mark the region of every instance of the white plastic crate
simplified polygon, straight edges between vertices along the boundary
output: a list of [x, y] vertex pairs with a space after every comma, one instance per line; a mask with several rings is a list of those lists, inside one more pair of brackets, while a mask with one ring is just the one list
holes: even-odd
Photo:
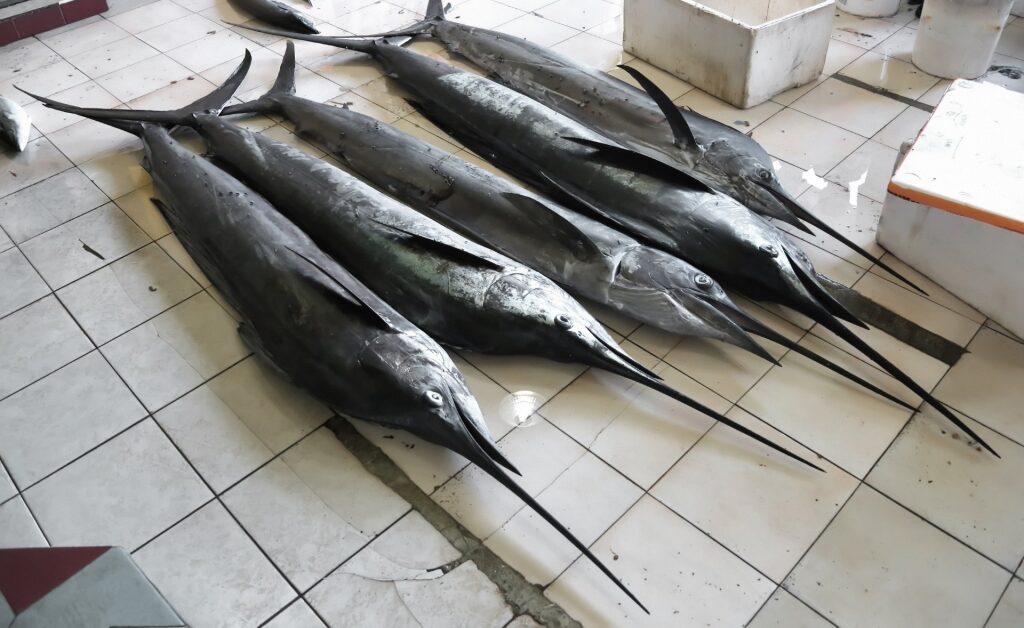
[[815, 80], [823, 70], [834, 14], [834, 0], [637, 0], [625, 0], [624, 27], [624, 46], [626, 50], [719, 98], [741, 108], [752, 107], [783, 91]]

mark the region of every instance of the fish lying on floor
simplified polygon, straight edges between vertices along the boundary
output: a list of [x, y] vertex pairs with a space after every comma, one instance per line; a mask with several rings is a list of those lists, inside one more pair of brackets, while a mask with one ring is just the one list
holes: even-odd
[[31, 122], [29, 116], [22, 107], [12, 100], [5, 97], [0, 96], [0, 136], [19, 152], [25, 150], [31, 130]]

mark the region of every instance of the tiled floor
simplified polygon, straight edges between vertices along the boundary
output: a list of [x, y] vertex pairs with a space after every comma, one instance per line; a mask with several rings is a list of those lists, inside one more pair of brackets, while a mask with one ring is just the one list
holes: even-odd
[[[527, 626], [473, 562], [438, 570], [460, 554], [400, 497], [364, 468], [323, 425], [330, 412], [280, 380], [238, 341], [233, 318], [149, 201], [151, 190], [135, 139], [101, 125], [45, 109], [11, 88], [14, 83], [74, 104], [163, 109], [185, 104], [223, 79], [249, 47], [255, 64], [239, 93], [243, 99], [265, 91], [277, 70], [283, 41], [226, 27], [220, 20], [245, 19], [218, 0], [113, 0], [107, 14], [0, 49], [0, 93], [25, 104], [36, 125], [27, 152], [0, 155], [0, 545], [114, 544], [125, 546], [184, 616], [196, 626]], [[956, 409], [1002, 453], [1002, 461], [978, 454], [950, 437], [948, 426], [927, 409], [918, 416], [863, 392], [774, 344], [779, 368], [725, 345], [674, 337], [597, 309], [629, 351], [673, 385], [771, 438], [824, 455], [825, 475], [794, 468], [719, 425], [611, 375], [525, 358], [457, 357], [506, 452], [524, 472], [523, 484], [610, 564], [654, 612], [643, 618], [587, 561], [488, 477], [437, 447], [369, 425], [357, 425], [425, 491], [498, 554], [587, 626], [1024, 626], [1024, 343], [925, 279], [930, 298], [911, 293], [834, 240], [798, 234], [817, 268], [970, 350], [953, 368], [875, 331], [862, 334]], [[908, 64], [916, 22], [906, 10], [887, 20], [837, 15], [825, 76], [748, 111], [739, 111], [621, 51], [621, 0], [462, 0], [451, 18], [522, 35], [604, 69], [624, 61], [650, 72], [674, 99], [753, 134], [776, 159], [785, 182], [817, 213], [877, 253], [873, 232], [897, 149], [927, 120], [927, 110], [830, 78], [835, 72], [932, 106], [947, 85]], [[354, 53], [299, 43], [299, 93], [369, 113], [456, 152], [462, 150], [407, 106], [374, 64]], [[424, 0], [323, 0], [310, 9], [324, 33], [379, 32], [416, 19]], [[841, 349], [839, 341], [801, 317], [747, 304], [764, 322], [893, 391], [905, 394], [889, 377]], [[518, 390], [533, 390], [545, 401], [532, 426], [513, 429], [499, 418], [501, 401]], [[1000, 62], [1024, 65], [1023, 19], [1009, 24], [998, 51]], [[283, 141], [297, 142], [286, 125], [264, 117], [245, 123]], [[438, 45], [422, 41], [419, 50], [445, 56]]]

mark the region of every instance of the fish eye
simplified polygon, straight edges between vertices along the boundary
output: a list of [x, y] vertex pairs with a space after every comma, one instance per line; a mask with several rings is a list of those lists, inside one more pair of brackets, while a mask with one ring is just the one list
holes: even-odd
[[555, 317], [555, 323], [560, 329], [567, 330], [572, 327], [572, 321], [566, 314], [560, 314]]
[[430, 390], [425, 392], [423, 396], [426, 403], [435, 407], [439, 407], [443, 405], [443, 398], [441, 394], [432, 390]]
[[715, 283], [708, 275], [704, 274], [699, 274], [694, 277], [695, 283], [699, 286], [706, 288], [711, 286]]
[[772, 178], [772, 174], [767, 168], [761, 167], [756, 171], [757, 176], [761, 179], [765, 181], [770, 181]]
[[779, 253], [777, 248], [774, 245], [768, 244], [760, 246], [760, 250], [765, 253], [772, 258], [777, 257]]

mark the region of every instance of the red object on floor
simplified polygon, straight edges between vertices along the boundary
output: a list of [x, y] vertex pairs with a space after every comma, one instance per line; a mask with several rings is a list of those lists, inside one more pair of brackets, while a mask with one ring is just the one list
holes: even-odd
[[65, 25], [64, 17], [58, 3], [37, 10], [15, 16], [12, 18], [20, 38], [26, 38]]
[[72, 0], [62, 3], [55, 3], [32, 11], [12, 16], [0, 21], [0, 46], [45, 32], [101, 13], [109, 9], [106, 0]]
[[4, 597], [14, 613], [18, 614], [43, 597], [110, 549], [109, 547], [72, 547], [68, 548], [29, 548], [0, 550], [0, 594]]

